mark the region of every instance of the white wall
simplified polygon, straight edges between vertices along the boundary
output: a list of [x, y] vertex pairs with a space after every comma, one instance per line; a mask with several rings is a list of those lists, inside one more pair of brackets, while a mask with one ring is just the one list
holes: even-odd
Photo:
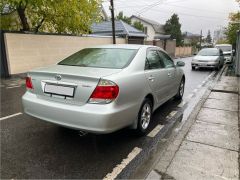
[[[89, 47], [97, 45], [108, 44], [112, 44], [112, 37], [86, 37], [74, 36], [52, 35], [43, 35], [29, 34], [9, 33], [5, 33], [4, 36], [5, 39], [6, 53], [8, 64], [9, 74], [13, 74], [24, 73], [32, 69], [40, 67], [47, 66], [54, 64], [77, 51], [86, 47]], [[117, 44], [125, 44], [126, 40], [122, 38], [117, 38]]]
[[154, 36], [156, 35], [154, 30], [152, 26], [152, 25], [149, 24], [145, 22], [138, 19], [139, 18], [132, 17], [131, 20], [133, 22], [137, 21], [138, 23], [139, 21], [145, 26], [143, 27], [147, 27], [147, 36], [149, 36], [145, 39], [148, 41], [150, 41], [154, 40]]

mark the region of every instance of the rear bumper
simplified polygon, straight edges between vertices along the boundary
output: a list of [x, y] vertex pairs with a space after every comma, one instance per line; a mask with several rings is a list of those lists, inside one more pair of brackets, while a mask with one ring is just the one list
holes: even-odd
[[136, 106], [127, 106], [123, 108], [114, 108], [113, 104], [102, 105], [90, 104], [86, 104], [81, 106], [61, 103], [47, 100], [39, 98], [36, 95], [29, 92], [26, 92], [22, 98], [23, 107], [25, 113], [29, 115], [49, 122], [70, 128], [75, 129], [96, 133], [109, 133], [117, 130], [132, 124], [136, 117], [138, 112]]
[[196, 67], [209, 68], [214, 68], [218, 67], [219, 63], [217, 62], [193, 62], [191, 63], [192, 67]]

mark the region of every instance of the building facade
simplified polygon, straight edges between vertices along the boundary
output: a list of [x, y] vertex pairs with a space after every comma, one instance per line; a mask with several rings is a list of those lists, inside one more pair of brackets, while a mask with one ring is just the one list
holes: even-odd
[[144, 32], [147, 36], [146, 39], [147, 41], [151, 41], [155, 39], [158, 39], [159, 36], [163, 36], [165, 33], [164, 29], [164, 25], [161, 24], [155, 21], [145, 18], [144, 18], [140, 16], [136, 16], [134, 15], [130, 17], [132, 22], [134, 23], [135, 22], [141, 22], [143, 24], [144, 28]]

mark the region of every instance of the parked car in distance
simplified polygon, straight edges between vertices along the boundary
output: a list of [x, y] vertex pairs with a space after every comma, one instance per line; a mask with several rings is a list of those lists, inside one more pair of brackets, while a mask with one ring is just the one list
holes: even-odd
[[192, 70], [195, 70], [197, 68], [210, 68], [219, 70], [223, 65], [224, 63], [224, 58], [222, 50], [217, 48], [206, 48], [201, 50], [200, 50], [196, 56], [194, 57], [193, 58], [191, 63], [192, 67]]
[[215, 47], [221, 49], [223, 52], [224, 58], [226, 63], [231, 63], [233, 59], [233, 54], [232, 45], [230, 44], [219, 44], [215, 45]]
[[106, 45], [83, 49], [61, 61], [55, 65], [30, 71], [26, 79], [26, 84], [27, 92], [22, 96], [22, 101], [25, 113], [43, 120], [73, 129], [96, 133], [109, 133], [128, 126], [134, 129], [141, 134], [146, 133], [153, 113], [159, 106], [173, 97], [181, 99], [184, 92], [185, 77], [183, 71], [179, 66], [184, 66], [184, 62], [178, 61], [175, 66], [173, 61], [167, 54], [167, 53], [158, 47], [141, 45]]

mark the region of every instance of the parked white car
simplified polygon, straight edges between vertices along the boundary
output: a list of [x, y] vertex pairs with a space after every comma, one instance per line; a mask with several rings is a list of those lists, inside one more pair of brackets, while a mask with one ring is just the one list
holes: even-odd
[[228, 44], [217, 44], [215, 47], [222, 50], [223, 52], [224, 58], [226, 63], [231, 63], [233, 59], [233, 54], [232, 45]]

